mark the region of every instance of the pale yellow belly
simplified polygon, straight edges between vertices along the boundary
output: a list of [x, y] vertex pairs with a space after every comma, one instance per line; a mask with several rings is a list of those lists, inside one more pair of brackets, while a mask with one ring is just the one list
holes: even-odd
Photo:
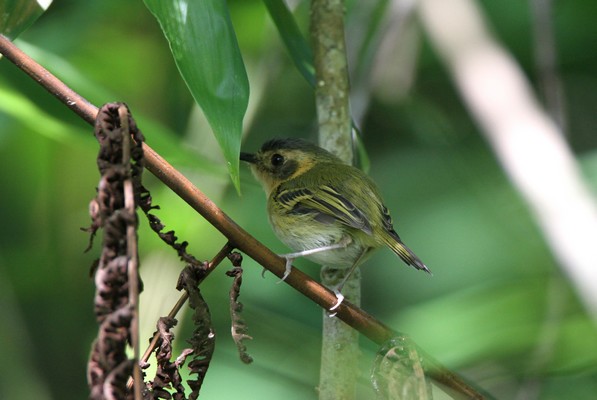
[[367, 246], [364, 246], [352, 239], [350, 232], [350, 228], [341, 224], [326, 224], [315, 221], [309, 216], [298, 216], [292, 215], [290, 223], [287, 217], [270, 217], [270, 222], [277, 237], [291, 249], [295, 252], [319, 248], [343, 242], [348, 242], [346, 247], [324, 251], [307, 256], [306, 258], [316, 263], [331, 266], [338, 268], [347, 268], [351, 267], [364, 251], [368, 251]]

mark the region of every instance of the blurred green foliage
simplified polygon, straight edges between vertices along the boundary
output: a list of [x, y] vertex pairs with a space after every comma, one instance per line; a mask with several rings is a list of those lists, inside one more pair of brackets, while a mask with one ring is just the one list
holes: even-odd
[[[378, 182], [405, 241], [433, 269], [433, 278], [405, 267], [388, 251], [380, 251], [363, 268], [363, 308], [395, 329], [405, 333], [436, 358], [501, 399], [591, 399], [597, 392], [597, 333], [545, 243], [529, 211], [504, 174], [463, 107], [445, 71], [423, 36], [417, 36], [415, 79], [408, 92], [394, 98], [378, 95], [375, 87], [361, 130], [371, 161], [371, 175]], [[98, 180], [95, 159], [97, 148], [90, 128], [5, 59], [0, 64], [0, 219], [0, 298], [1, 310], [0, 339], [5, 351], [0, 369], [0, 398], [77, 399], [86, 397], [85, 371], [87, 354], [97, 330], [92, 310], [93, 284], [88, 272], [99, 245], [83, 254], [89, 237], [78, 229], [88, 224], [87, 206]], [[278, 252], [286, 251], [267, 226], [264, 195], [246, 170], [241, 170], [242, 198], [233, 190], [221, 152], [177, 70], [157, 22], [141, 3], [106, 0], [101, 2], [57, 1], [16, 43], [95, 105], [117, 100], [127, 102], [151, 146], [181, 170], [243, 227]], [[230, 283], [223, 264], [201, 287], [211, 309], [218, 335], [216, 352], [202, 392], [203, 398], [315, 399], [318, 380], [321, 310], [269, 274], [262, 280], [260, 267], [247, 258], [241, 299], [253, 341], [247, 344], [255, 362], [248, 366], [241, 363], [229, 335], [228, 290]], [[312, 89], [295, 68], [260, 0], [228, 2], [251, 84], [245, 148], [253, 150], [271, 136], [316, 137]], [[597, 113], [597, 56], [593, 49], [597, 26], [589, 19], [595, 6], [591, 0], [556, 1], [554, 14], [561, 74], [565, 86], [569, 127], [568, 138], [593, 185], [597, 182]], [[142, 336], [149, 337], [157, 316], [165, 314], [178, 295], [173, 288], [182, 266], [141, 221], [140, 235], [145, 292], [142, 298]], [[145, 175], [161, 220], [191, 245], [189, 249], [199, 258], [210, 259], [226, 240], [151, 175]], [[495, 33], [535, 82], [528, 3], [481, 1]], [[374, 398], [368, 378], [377, 347], [364, 339], [359, 399]], [[297, 264], [317, 278], [318, 268], [301, 259]], [[305, 26], [306, 8], [303, 3], [297, 11], [299, 26]], [[190, 328], [188, 320], [181, 316], [181, 339]], [[348, 38], [360, 35], [351, 24], [347, 22]], [[351, 7], [346, 21], [357, 21], [356, 9]]]

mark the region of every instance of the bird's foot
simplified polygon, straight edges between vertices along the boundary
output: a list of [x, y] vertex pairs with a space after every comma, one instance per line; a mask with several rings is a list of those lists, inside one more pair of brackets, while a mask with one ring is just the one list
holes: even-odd
[[[333, 291], [337, 299], [337, 301], [329, 310], [330, 312], [336, 310], [342, 303], [344, 299], [344, 295], [342, 295], [339, 289], [334, 289]], [[335, 312], [329, 314], [329, 317], [333, 317], [336, 316], [337, 312]]]
[[292, 268], [292, 264], [295, 258], [296, 257], [290, 257], [290, 255], [280, 255], [280, 257], [286, 258], [285, 271], [282, 277], [276, 284], [279, 284], [284, 281], [290, 275]]

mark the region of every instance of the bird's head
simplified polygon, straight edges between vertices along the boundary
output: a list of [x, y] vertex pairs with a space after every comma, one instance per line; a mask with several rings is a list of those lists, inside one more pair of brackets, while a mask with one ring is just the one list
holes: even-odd
[[319, 163], [341, 163], [340, 159], [327, 151], [314, 144], [302, 139], [292, 138], [286, 139], [273, 139], [266, 142], [257, 153], [249, 153], [241, 152], [240, 156], [240, 160], [250, 163], [251, 169], [256, 178], [263, 186], [268, 195], [275, 187], [284, 182], [297, 177], [308, 171]]

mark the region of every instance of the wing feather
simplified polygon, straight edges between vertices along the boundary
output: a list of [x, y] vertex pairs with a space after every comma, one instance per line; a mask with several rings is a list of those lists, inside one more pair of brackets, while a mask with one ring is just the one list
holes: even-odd
[[368, 234], [372, 234], [372, 228], [364, 213], [349, 200], [330, 185], [321, 185], [314, 190], [302, 187], [300, 188], [284, 189], [280, 188], [279, 192], [275, 195], [279, 204], [290, 214], [312, 214], [314, 219], [322, 223], [332, 223], [339, 222], [346, 225], [363, 231]]

